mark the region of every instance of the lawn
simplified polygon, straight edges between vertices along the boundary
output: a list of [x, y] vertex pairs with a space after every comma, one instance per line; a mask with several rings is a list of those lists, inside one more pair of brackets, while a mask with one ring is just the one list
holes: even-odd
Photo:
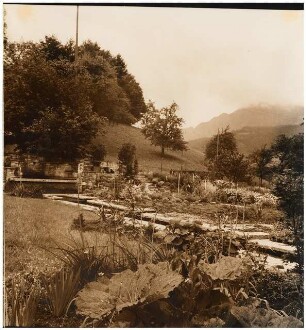
[[[51, 248], [56, 243], [60, 244], [69, 238], [70, 227], [73, 219], [78, 217], [78, 209], [73, 206], [65, 205], [55, 201], [43, 199], [35, 199], [15, 197], [4, 195], [4, 230], [5, 252], [5, 273], [7, 277], [9, 274], [22, 271], [29, 272], [48, 272], [53, 270], [58, 267], [59, 261], [52, 254], [45, 250]], [[83, 211], [86, 218], [95, 218], [94, 213]]]

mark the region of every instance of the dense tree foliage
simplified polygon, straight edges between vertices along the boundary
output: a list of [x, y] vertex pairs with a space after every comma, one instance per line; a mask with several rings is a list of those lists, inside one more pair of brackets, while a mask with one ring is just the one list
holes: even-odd
[[93, 144], [95, 145], [90, 145], [88, 152], [89, 157], [91, 157], [94, 163], [98, 164], [106, 158], [107, 152], [105, 145], [101, 144]]
[[304, 259], [304, 234], [303, 230], [304, 210], [304, 134], [300, 134], [289, 137], [283, 135], [279, 136], [271, 147], [276, 164], [274, 167], [274, 194], [279, 197], [280, 204], [287, 216], [287, 224], [294, 234], [295, 242], [300, 270], [303, 271]]
[[55, 37], [47, 37], [39, 43], [11, 43], [7, 42], [4, 54], [4, 110], [6, 143], [15, 143], [21, 151], [41, 155], [52, 159], [57, 158], [71, 160], [77, 158], [83, 154], [83, 150], [96, 134], [103, 119], [107, 118], [111, 121], [129, 124], [136, 122], [146, 110], [141, 89], [131, 74], [127, 71], [125, 63], [120, 56], [114, 57], [108, 52], [103, 50], [95, 43], [88, 41], [79, 47], [79, 58], [77, 64], [74, 59], [74, 45], [71, 40], [63, 46]]
[[8, 138], [7, 142], [16, 143], [21, 151], [44, 156], [48, 159], [58, 158], [70, 160], [80, 156], [84, 147], [98, 131], [99, 117], [94, 113], [89, 99], [86, 94], [87, 77], [83, 75], [77, 75], [73, 64], [62, 59], [58, 61], [47, 61], [42, 51], [34, 43], [24, 43], [22, 44], [9, 44], [5, 55], [4, 72], [4, 107], [5, 131]]
[[272, 153], [271, 149], [270, 149], [265, 146], [255, 151], [249, 156], [249, 157], [252, 167], [253, 173], [259, 178], [261, 187], [264, 179], [270, 179], [271, 177], [272, 172], [271, 163], [272, 157]]
[[304, 163], [304, 134], [297, 134], [290, 137], [283, 135], [278, 136], [274, 143], [272, 144], [271, 149], [272, 154], [276, 161], [274, 168], [274, 172], [282, 173], [286, 170], [290, 169], [295, 173], [299, 175], [303, 173]]
[[176, 113], [178, 109], [178, 105], [176, 103], [172, 103], [169, 107], [165, 107], [160, 110], [156, 109], [153, 103], [149, 102], [147, 106], [148, 109], [142, 119], [142, 131], [145, 137], [151, 140], [151, 143], [156, 146], [160, 146], [163, 156], [166, 148], [168, 148], [176, 151], [182, 151], [187, 150], [187, 143], [184, 141], [181, 127], [184, 119], [178, 117]]
[[249, 180], [249, 164], [243, 155], [238, 152], [236, 140], [233, 133], [229, 131], [228, 127], [219, 133], [211, 138], [211, 139], [206, 146], [205, 153], [205, 158], [207, 162], [211, 175], [212, 176], [219, 179], [226, 178], [234, 182], [245, 181]]

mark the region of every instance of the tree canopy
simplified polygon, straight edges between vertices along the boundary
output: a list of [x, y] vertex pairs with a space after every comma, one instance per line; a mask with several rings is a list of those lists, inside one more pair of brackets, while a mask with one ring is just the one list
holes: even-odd
[[146, 109], [141, 88], [127, 69], [123, 59], [120, 55], [114, 57], [107, 51], [103, 50], [95, 43], [87, 41], [80, 46], [78, 62], [75, 63], [74, 44], [71, 40], [64, 45], [54, 37], [47, 36], [44, 40], [38, 43], [28, 42], [16, 43], [6, 42], [4, 53], [4, 101], [5, 143], [12, 143], [17, 144], [19, 150], [51, 158], [74, 159], [82, 155], [82, 151], [100, 129], [100, 125], [106, 117], [109, 121], [131, 124], [139, 120]]
[[160, 146], [163, 155], [167, 148], [177, 151], [182, 151], [187, 150], [187, 144], [184, 140], [182, 132], [182, 127], [183, 119], [177, 116], [178, 106], [176, 103], [172, 103], [170, 106], [162, 108], [160, 111], [155, 106], [153, 102], [149, 102], [147, 105], [147, 111], [144, 115], [142, 119], [142, 131], [145, 137], [151, 140], [151, 143], [156, 146]]
[[236, 140], [233, 133], [229, 131], [229, 127], [225, 128], [227, 129], [222, 129], [221, 133], [214, 135], [210, 140], [206, 146], [205, 153], [205, 158], [212, 176], [213, 177], [219, 179], [226, 178], [234, 182], [245, 181], [249, 180], [249, 165], [243, 154], [239, 153], [238, 150]]
[[273, 169], [274, 171], [274, 184], [273, 191], [275, 195], [279, 197], [280, 205], [286, 214], [287, 216], [287, 225], [289, 229], [291, 229], [294, 235], [294, 242], [297, 249], [297, 254], [300, 271], [303, 272], [304, 262], [304, 233], [303, 229], [304, 221], [304, 134], [298, 134], [291, 137], [289, 137], [282, 135], [278, 137], [271, 147], [272, 152], [276, 162], [276, 164]]
[[250, 160], [253, 172], [260, 180], [260, 184], [261, 186], [264, 179], [268, 179], [271, 177], [272, 171], [271, 163], [272, 157], [272, 153], [271, 149], [270, 149], [265, 146], [261, 148], [256, 150], [249, 156], [249, 160]]

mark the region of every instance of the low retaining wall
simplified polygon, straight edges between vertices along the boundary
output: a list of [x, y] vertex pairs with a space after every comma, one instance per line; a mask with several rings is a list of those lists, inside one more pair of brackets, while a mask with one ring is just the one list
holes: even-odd
[[30, 189], [40, 189], [44, 193], [77, 193], [77, 185], [76, 180], [65, 180], [43, 179], [39, 179], [13, 178], [6, 182], [4, 188], [5, 192], [10, 192], [14, 190], [16, 186], [21, 185], [25, 187], [23, 188]]

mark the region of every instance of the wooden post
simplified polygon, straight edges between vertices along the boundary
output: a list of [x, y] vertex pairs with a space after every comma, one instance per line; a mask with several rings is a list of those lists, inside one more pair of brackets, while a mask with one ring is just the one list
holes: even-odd
[[238, 204], [238, 200], [237, 202], [238, 196], [238, 181], [236, 184], [236, 204]]
[[219, 129], [218, 127], [217, 140], [216, 151], [216, 155], [214, 167], [214, 175], [216, 175], [217, 171], [218, 162], [219, 150]]
[[19, 165], [19, 172], [20, 184], [20, 188], [22, 184], [22, 171], [20, 163]]
[[78, 165], [77, 181], [78, 195], [78, 210], [80, 214], [79, 199], [80, 189], [80, 185], [82, 190], [82, 174], [84, 170], [84, 163], [82, 162], [81, 161]]
[[217, 144], [216, 157], [218, 161], [219, 147], [219, 129], [218, 127], [217, 140]]
[[180, 173], [178, 173], [178, 195], [180, 192]]

